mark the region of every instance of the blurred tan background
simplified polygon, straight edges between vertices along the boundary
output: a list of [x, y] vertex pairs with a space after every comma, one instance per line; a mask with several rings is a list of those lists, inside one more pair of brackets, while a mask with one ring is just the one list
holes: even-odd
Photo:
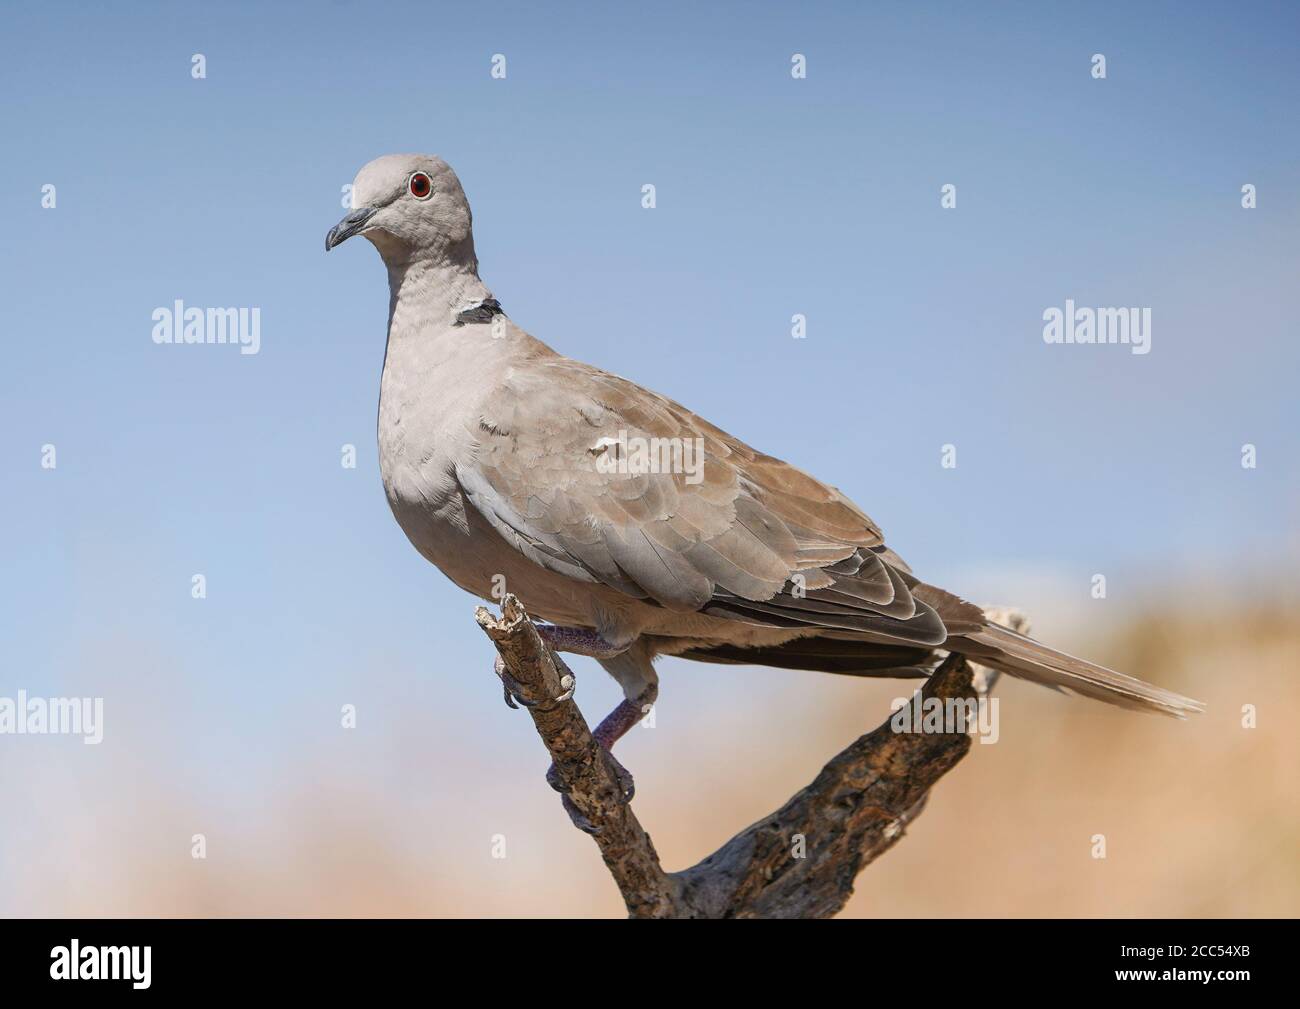
[[[112, 723], [102, 748], [60, 739], [4, 741], [6, 914], [113, 915], [620, 916], [623, 906], [590, 841], [572, 829], [543, 779], [546, 759], [526, 715], [499, 706], [485, 642], [480, 680], [492, 712], [478, 724], [455, 710], [425, 717], [408, 704], [400, 723], [367, 728], [364, 704], [357, 730], [339, 730], [323, 701], [320, 735], [212, 788], [187, 772], [187, 758], [203, 741], [174, 737], [156, 713], [185, 707], [185, 689], [158, 655], [118, 669], [141, 703], [126, 708], [137, 724]], [[844, 916], [1292, 916], [1300, 909], [1300, 806], [1297, 800], [1300, 628], [1293, 595], [1264, 603], [1189, 587], [1171, 606], [1150, 605], [1102, 635], [1048, 615], [1055, 641], [1208, 702], [1207, 714], [1184, 723], [1121, 711], [1005, 678], [998, 685], [1001, 739], [980, 745], [933, 791], [929, 807], [895, 848], [865, 870]], [[911, 692], [900, 682], [668, 663], [654, 729], [636, 729], [619, 752], [638, 780], [636, 807], [670, 870], [695, 862], [803, 786], [835, 751], [885, 718], [891, 699]], [[578, 660], [579, 700], [591, 721], [617, 697], [599, 670]], [[205, 833], [208, 858], [190, 858], [191, 836]], [[1105, 834], [1107, 858], [1093, 859], [1091, 837]], [[1256, 706], [1257, 729], [1241, 726], [1245, 704]]]

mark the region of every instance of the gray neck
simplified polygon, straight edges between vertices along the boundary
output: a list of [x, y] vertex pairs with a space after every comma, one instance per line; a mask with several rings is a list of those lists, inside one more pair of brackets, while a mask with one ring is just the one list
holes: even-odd
[[432, 325], [440, 328], [456, 324], [459, 316], [493, 300], [491, 292], [478, 276], [475, 262], [440, 262], [424, 259], [390, 262], [385, 256], [389, 280], [390, 294], [389, 324], [391, 329], [400, 300], [404, 321], [409, 325]]

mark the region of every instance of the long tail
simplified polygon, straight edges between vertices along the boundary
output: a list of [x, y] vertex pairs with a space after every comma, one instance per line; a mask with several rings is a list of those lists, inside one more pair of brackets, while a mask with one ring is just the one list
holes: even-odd
[[1179, 718], [1205, 710], [1203, 703], [1056, 650], [1000, 624], [989, 621], [978, 629], [966, 630], [950, 638], [943, 647], [960, 653], [978, 662], [1017, 677], [1131, 709], [1156, 712]]

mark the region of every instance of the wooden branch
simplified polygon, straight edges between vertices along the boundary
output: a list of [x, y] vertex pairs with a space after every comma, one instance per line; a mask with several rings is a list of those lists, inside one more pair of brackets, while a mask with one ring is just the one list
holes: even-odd
[[[851, 895], [857, 874], [902, 838], [905, 828], [921, 811], [930, 787], [968, 752], [971, 738], [966, 734], [896, 732], [889, 720], [833, 757], [813, 781], [776, 812], [741, 832], [697, 865], [678, 874], [688, 901], [699, 917], [828, 918], [841, 910]], [[922, 698], [973, 698], [970, 670], [959, 656], [951, 655], [922, 688]]]
[[493, 642], [520, 690], [538, 733], [552, 757], [559, 784], [591, 826], [605, 864], [623, 895], [631, 917], [675, 917], [678, 890], [663, 870], [650, 838], [623, 797], [623, 790], [605, 750], [596, 743], [583, 716], [571, 698], [555, 703], [554, 699], [569, 691], [575, 681], [562, 659], [544, 644], [521, 604], [512, 594], [505, 597], [499, 621], [485, 607], [478, 607], [475, 618]]
[[[897, 732], [889, 721], [855, 741], [828, 762], [814, 781], [772, 814], [745, 829], [697, 865], [677, 873], [664, 873], [650, 838], [623, 799], [619, 777], [605, 751], [596, 742], [572, 698], [555, 701], [572, 688], [572, 675], [562, 660], [544, 644], [517, 599], [507, 595], [499, 621], [481, 606], [475, 617], [496, 646], [552, 758], [560, 785], [594, 830], [594, 838], [632, 917], [829, 917], [841, 910], [851, 895], [857, 873], [895, 844], [923, 807], [930, 788], [968, 752], [971, 738], [964, 732]], [[922, 704], [931, 698], [956, 705], [976, 701], [971, 669], [954, 653], [945, 660], [921, 688]]]

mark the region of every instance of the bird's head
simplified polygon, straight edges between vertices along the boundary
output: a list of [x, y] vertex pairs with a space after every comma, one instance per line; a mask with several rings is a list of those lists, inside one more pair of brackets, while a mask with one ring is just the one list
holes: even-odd
[[359, 233], [369, 239], [389, 264], [421, 259], [440, 260], [473, 260], [472, 221], [469, 205], [456, 173], [440, 157], [420, 154], [398, 154], [379, 157], [361, 168], [352, 186], [352, 210], [326, 234], [326, 251]]

